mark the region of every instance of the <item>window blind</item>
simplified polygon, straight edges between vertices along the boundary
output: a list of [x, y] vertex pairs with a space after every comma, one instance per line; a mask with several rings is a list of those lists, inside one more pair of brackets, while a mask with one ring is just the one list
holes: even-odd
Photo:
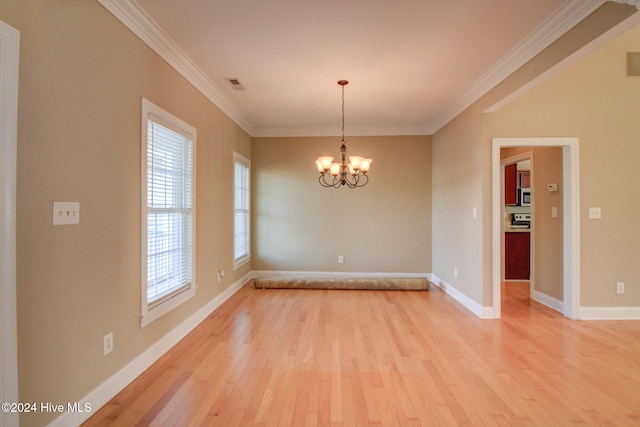
[[193, 197], [193, 143], [190, 137], [161, 125], [150, 116], [148, 120], [147, 157], [147, 304], [151, 307], [190, 287], [192, 280], [193, 235], [192, 231], [193, 223], [192, 201]]
[[242, 161], [236, 160], [234, 163], [234, 263], [237, 263], [248, 257], [250, 252], [250, 243], [249, 239], [250, 235], [250, 220], [249, 199], [250, 195], [249, 180], [249, 167], [247, 163]]

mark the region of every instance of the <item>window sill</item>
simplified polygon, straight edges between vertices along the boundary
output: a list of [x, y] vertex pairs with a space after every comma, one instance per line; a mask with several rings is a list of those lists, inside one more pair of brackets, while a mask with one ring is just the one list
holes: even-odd
[[249, 255], [245, 257], [238, 260], [234, 262], [233, 268], [233, 272], [234, 271], [238, 269], [244, 265], [250, 262], [251, 258], [251, 255]]
[[195, 296], [196, 288], [197, 287], [193, 286], [192, 287], [183, 291], [169, 299], [155, 306], [142, 315], [140, 319], [141, 327], [144, 327], [188, 300]]

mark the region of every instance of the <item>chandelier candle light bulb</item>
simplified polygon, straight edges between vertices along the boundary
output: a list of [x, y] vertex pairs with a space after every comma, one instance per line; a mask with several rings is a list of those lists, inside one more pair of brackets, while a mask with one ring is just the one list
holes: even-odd
[[346, 185], [347, 187], [352, 188], [362, 187], [368, 183], [369, 178], [367, 173], [373, 160], [358, 156], [349, 156], [349, 163], [346, 162], [346, 141], [344, 138], [344, 87], [349, 82], [345, 80], [341, 80], [337, 82], [342, 87], [342, 135], [340, 151], [341, 157], [339, 163], [333, 163], [333, 157], [327, 156], [319, 157], [316, 161], [318, 172], [320, 173], [319, 182], [323, 187], [331, 187], [336, 189]]

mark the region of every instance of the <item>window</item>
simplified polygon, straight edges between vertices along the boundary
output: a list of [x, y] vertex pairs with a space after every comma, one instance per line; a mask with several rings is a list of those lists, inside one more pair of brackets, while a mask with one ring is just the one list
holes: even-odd
[[141, 324], [144, 326], [169, 311], [195, 294], [194, 265], [194, 215], [195, 209], [194, 174], [196, 130], [194, 128], [143, 98], [142, 105], [142, 262], [142, 309]]
[[234, 269], [247, 262], [250, 257], [250, 160], [234, 152]]

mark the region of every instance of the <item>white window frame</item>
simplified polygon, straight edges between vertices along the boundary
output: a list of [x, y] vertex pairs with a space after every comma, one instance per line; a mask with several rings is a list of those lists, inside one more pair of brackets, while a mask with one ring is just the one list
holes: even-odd
[[[233, 196], [234, 221], [233, 225], [234, 239], [233, 237], [234, 256], [233, 269], [235, 270], [250, 261], [251, 257], [251, 214], [250, 193], [251, 187], [250, 183], [251, 179], [251, 161], [247, 158], [236, 152], [233, 152], [233, 166], [234, 170], [233, 189], [234, 187]], [[246, 233], [247, 245], [246, 252], [237, 258], [235, 253], [236, 243], [237, 225], [235, 219], [238, 210], [236, 206], [236, 164], [239, 164], [246, 168], [247, 172], [246, 189], [247, 198], [246, 203], [246, 220], [247, 228]]]
[[[141, 179], [141, 238], [142, 255], [141, 260], [141, 327], [145, 326], [167, 313], [194, 296], [196, 291], [195, 263], [196, 255], [195, 229], [196, 221], [195, 215], [196, 209], [196, 129], [187, 123], [142, 97], [142, 107], [141, 164], [142, 168]], [[151, 304], [148, 301], [148, 279], [147, 275], [148, 259], [148, 209], [147, 190], [148, 166], [148, 123], [149, 119], [190, 139], [192, 145], [191, 186], [191, 281], [187, 287], [158, 301]]]

